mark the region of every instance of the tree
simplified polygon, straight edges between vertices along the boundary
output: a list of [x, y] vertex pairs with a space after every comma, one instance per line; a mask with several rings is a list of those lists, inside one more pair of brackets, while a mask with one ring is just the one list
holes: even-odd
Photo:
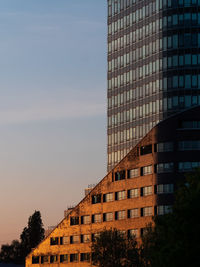
[[12, 245], [5, 244], [7, 245], [2, 245], [0, 255], [0, 262], [9, 263], [25, 264], [25, 258], [31, 251], [31, 249], [35, 247], [43, 240], [44, 236], [44, 230], [40, 212], [39, 211], [35, 211], [31, 217], [30, 215], [28, 222], [28, 226], [24, 228], [22, 233], [21, 234], [20, 238], [20, 242], [17, 240], [13, 240], [11, 244]]
[[155, 227], [150, 227], [147, 232], [147, 233], [143, 238], [142, 253], [145, 264], [145, 266], [158, 267], [166, 267], [170, 266], [173, 267], [186, 266], [195, 267], [199, 265], [200, 259], [200, 244], [199, 240], [200, 234], [200, 230], [198, 217], [200, 213], [200, 169], [195, 172], [187, 175], [186, 182], [185, 181], [179, 186], [175, 196], [175, 201], [172, 213], [161, 216], [157, 216], [155, 219]]
[[115, 229], [111, 229], [109, 230], [103, 230], [95, 239], [92, 244], [92, 264], [96, 266], [103, 267], [124, 267], [122, 266], [130, 267], [136, 267], [140, 266], [139, 251], [137, 247], [137, 243], [134, 237], [126, 238], [119, 230]]
[[1, 248], [0, 258], [0, 262], [8, 263], [11, 262], [11, 258], [10, 256], [12, 252], [12, 249], [10, 245], [6, 244], [4, 245], [2, 245]]
[[7, 245], [2, 245], [1, 249], [0, 258], [0, 262], [8, 263], [12, 262], [13, 263], [17, 263], [15, 264], [21, 263], [21, 252], [20, 254], [21, 247], [20, 242], [17, 240], [13, 240], [11, 244], [12, 245], [5, 244]]
[[40, 212], [39, 211], [35, 211], [32, 216], [29, 217], [28, 223], [28, 227], [25, 227], [20, 237], [21, 240], [22, 254], [24, 258], [31, 252], [31, 249], [36, 247], [44, 238], [44, 230]]

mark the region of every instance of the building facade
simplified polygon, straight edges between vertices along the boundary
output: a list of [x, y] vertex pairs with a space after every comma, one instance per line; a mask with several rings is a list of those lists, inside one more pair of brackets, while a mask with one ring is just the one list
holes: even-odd
[[130, 150], [133, 147], [159, 122], [176, 112], [186, 109], [192, 106], [200, 104], [200, 0], [108, 0], [108, 93], [107, 91], [108, 105], [107, 113], [108, 119], [108, 127], [107, 131], [108, 139], [108, 145], [107, 149], [108, 159], [108, 170], [111, 170]]
[[26, 267], [57, 267], [61, 266], [78, 267], [82, 266], [87, 267], [92, 266], [91, 261], [91, 243], [97, 234], [104, 229], [116, 228], [121, 231], [126, 235], [134, 235], [139, 239], [143, 234], [147, 224], [152, 222], [152, 216], [157, 215], [161, 215], [170, 212], [174, 197], [174, 191], [179, 180], [184, 179], [185, 172], [190, 172], [195, 168], [200, 166], [200, 107], [193, 108], [179, 113], [159, 123], [114, 167], [85, 197], [55, 228], [26, 258]]

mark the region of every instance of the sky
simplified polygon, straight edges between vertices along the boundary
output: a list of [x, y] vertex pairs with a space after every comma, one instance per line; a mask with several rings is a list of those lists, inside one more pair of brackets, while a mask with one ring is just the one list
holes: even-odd
[[84, 190], [89, 184], [98, 183], [106, 174], [106, 53], [106, 14], [106, 0], [0, 0], [0, 244], [10, 243], [14, 239], [18, 239], [23, 229], [27, 224], [28, 218], [36, 210], [40, 210], [45, 228], [59, 223], [63, 218], [64, 211], [69, 206], [77, 204], [84, 195]]

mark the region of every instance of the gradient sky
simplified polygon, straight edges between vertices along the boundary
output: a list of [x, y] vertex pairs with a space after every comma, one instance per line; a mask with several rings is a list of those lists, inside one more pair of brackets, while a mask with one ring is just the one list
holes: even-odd
[[64, 210], [69, 206], [78, 203], [84, 195], [84, 189], [89, 184], [98, 182], [106, 173], [106, 11], [106, 0], [0, 0], [0, 180], [0, 244], [10, 242], [14, 239], [18, 239], [20, 234], [27, 223], [28, 217], [36, 210], [40, 210], [45, 227], [58, 224], [63, 217]]

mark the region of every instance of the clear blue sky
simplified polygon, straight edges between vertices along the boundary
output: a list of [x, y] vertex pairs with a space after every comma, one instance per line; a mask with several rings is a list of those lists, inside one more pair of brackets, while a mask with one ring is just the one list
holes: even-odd
[[45, 226], [57, 224], [63, 217], [63, 213], [67, 206], [79, 202], [83, 196], [84, 189], [88, 184], [98, 182], [106, 173], [106, 14], [106, 0], [0, 0], [0, 177], [1, 181], [0, 192], [0, 244], [10, 242], [13, 238], [18, 238], [30, 215], [36, 210], [40, 210]]

